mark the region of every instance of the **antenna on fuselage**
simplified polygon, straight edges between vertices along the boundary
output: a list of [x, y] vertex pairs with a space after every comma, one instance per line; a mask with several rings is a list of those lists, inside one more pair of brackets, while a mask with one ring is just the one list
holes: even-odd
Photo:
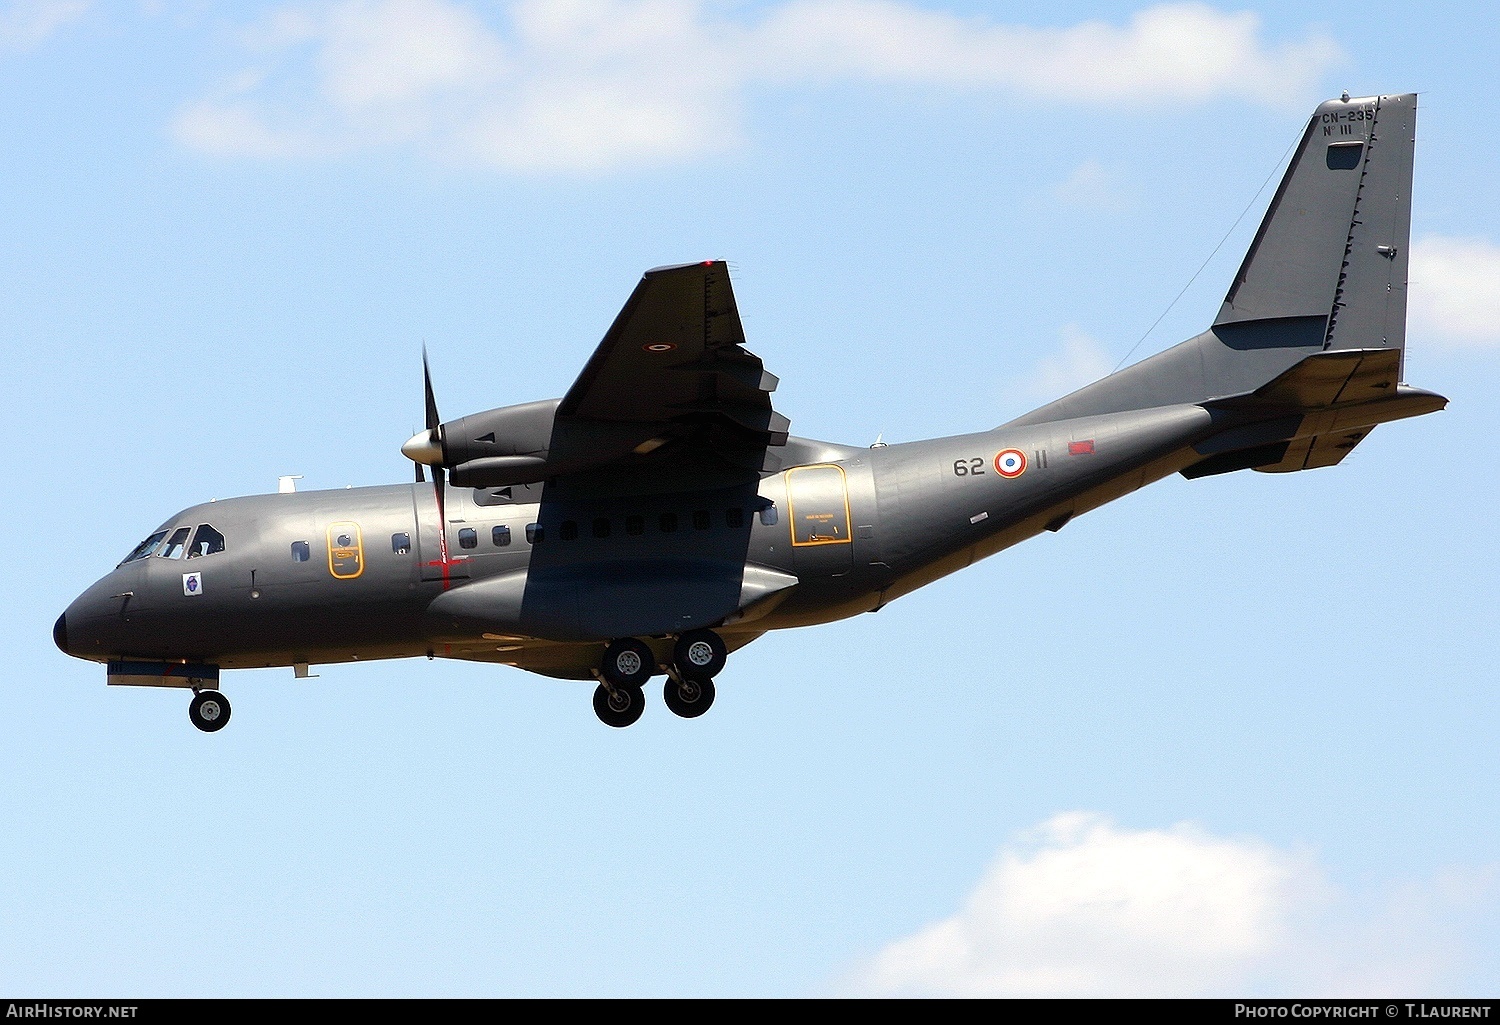
[[283, 475], [278, 477], [278, 493], [285, 494], [296, 493], [296, 481], [302, 479], [302, 475]]

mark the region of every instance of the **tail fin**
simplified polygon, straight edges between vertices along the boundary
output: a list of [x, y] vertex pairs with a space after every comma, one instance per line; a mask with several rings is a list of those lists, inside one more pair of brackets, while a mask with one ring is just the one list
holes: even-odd
[[1318, 107], [1213, 325], [1217, 328], [1285, 320], [1306, 321], [1322, 329], [1322, 349], [1404, 348], [1407, 269], [1416, 106], [1415, 94], [1328, 101]]
[[1395, 349], [1398, 381], [1405, 340], [1406, 286], [1416, 105], [1415, 94], [1331, 100], [1317, 107], [1210, 330], [1012, 421], [1010, 426], [1184, 403], [1195, 403], [1253, 393], [1309, 356], [1333, 349]]

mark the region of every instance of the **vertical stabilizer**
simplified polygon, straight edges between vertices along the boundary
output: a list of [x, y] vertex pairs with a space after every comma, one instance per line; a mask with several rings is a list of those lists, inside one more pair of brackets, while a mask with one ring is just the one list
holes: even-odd
[[1009, 422], [1020, 425], [1253, 394], [1304, 360], [1335, 350], [1396, 350], [1379, 364], [1390, 369], [1389, 387], [1401, 382], [1404, 351], [1416, 94], [1327, 100], [1314, 112], [1210, 330]]
[[1331, 100], [1318, 107], [1215, 321], [1215, 327], [1266, 321], [1321, 321], [1324, 349], [1404, 348], [1407, 263], [1416, 108], [1416, 94]]

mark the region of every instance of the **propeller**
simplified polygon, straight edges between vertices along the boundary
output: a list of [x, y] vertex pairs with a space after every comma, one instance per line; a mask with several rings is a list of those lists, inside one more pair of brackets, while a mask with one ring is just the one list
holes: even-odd
[[401, 451], [416, 464], [416, 483], [424, 483], [423, 465], [431, 465], [438, 520], [439, 558], [444, 569], [445, 587], [449, 560], [446, 533], [445, 497], [446, 475], [443, 463], [442, 428], [431, 379], [427, 350], [423, 345], [423, 375], [426, 430], [414, 435], [402, 446]]

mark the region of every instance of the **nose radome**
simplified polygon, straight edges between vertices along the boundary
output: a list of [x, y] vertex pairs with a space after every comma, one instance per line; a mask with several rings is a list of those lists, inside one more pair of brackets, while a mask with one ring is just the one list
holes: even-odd
[[65, 654], [71, 654], [68, 647], [68, 642], [66, 622], [66, 613], [59, 616], [54, 626], [53, 633], [54, 641], [57, 647]]

